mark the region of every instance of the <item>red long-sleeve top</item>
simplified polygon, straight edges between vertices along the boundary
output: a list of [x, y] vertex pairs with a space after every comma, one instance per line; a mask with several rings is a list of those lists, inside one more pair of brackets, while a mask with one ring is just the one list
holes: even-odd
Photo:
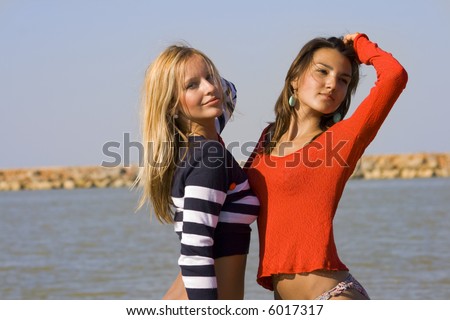
[[[370, 93], [349, 118], [334, 125], [309, 144], [293, 153], [283, 157], [263, 154], [258, 146], [248, 165], [247, 173], [251, 186], [261, 203], [261, 210], [258, 220], [260, 244], [260, 261], [257, 279], [258, 283], [269, 290], [273, 290], [271, 275], [276, 274], [290, 274], [308, 272], [316, 270], [349, 270], [339, 258], [334, 240], [333, 221], [337, 207], [345, 186], [363, 152], [376, 135], [387, 115], [407, 83], [407, 73], [395, 58], [370, 41], [366, 35], [360, 34], [354, 39], [354, 46], [361, 63], [374, 66], [377, 74], [377, 80]], [[264, 131], [260, 143], [264, 139]]]

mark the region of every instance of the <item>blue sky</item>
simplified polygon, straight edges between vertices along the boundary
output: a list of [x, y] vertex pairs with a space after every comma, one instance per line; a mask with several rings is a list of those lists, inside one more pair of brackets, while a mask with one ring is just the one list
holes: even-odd
[[[104, 144], [111, 141], [119, 142], [121, 147], [113, 150], [122, 156], [122, 162], [137, 160], [137, 148], [125, 150], [127, 135], [131, 141], [139, 141], [139, 97], [145, 69], [161, 50], [171, 44], [183, 41], [203, 51], [213, 60], [223, 76], [235, 83], [238, 89], [238, 112], [223, 134], [226, 143], [256, 141], [266, 123], [273, 120], [273, 105], [282, 87], [285, 74], [291, 62], [303, 44], [315, 36], [340, 36], [350, 32], [364, 32], [384, 49], [393, 53], [409, 72], [408, 86], [396, 104], [372, 145], [367, 149], [366, 154], [429, 152], [450, 152], [450, 116], [449, 92], [450, 22], [450, 3], [444, 0], [424, 1], [391, 0], [365, 1], [350, 0], [298, 1], [278, 0], [257, 2], [237, 0], [224, 1], [190, 0], [142, 1], [64, 1], [2, 0], [0, 4], [0, 141], [1, 147], [0, 168], [52, 166], [96, 165], [113, 160], [102, 152]], [[363, 77], [349, 113], [368, 93], [375, 80], [374, 71], [369, 67], [362, 67]], [[232, 151], [239, 160], [246, 157], [237, 149]]]

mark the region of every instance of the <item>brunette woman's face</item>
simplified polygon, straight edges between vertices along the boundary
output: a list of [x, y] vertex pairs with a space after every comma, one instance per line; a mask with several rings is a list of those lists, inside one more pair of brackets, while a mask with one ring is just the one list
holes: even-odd
[[209, 67], [203, 58], [198, 55], [194, 55], [186, 62], [185, 77], [183, 83], [182, 81], [183, 90], [180, 98], [184, 116], [189, 120], [199, 123], [207, 122], [212, 120], [222, 114], [221, 95], [216, 80], [212, 74]]
[[303, 75], [291, 82], [291, 84], [294, 89], [301, 108], [306, 108], [307, 111], [312, 111], [318, 116], [335, 112], [346, 96], [349, 84], [351, 79], [352, 69], [350, 61], [336, 49], [328, 48], [321, 48], [314, 53], [311, 65], [306, 70]]

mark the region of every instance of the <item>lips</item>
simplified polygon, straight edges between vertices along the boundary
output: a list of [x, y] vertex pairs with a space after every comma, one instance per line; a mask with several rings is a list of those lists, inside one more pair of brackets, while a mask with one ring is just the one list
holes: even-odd
[[335, 99], [332, 94], [326, 93], [321, 93], [321, 95], [325, 97], [327, 99], [334, 101]]
[[206, 102], [202, 104], [205, 105], [212, 105], [217, 103], [221, 101], [217, 98], [215, 97], [213, 98], [212, 98]]

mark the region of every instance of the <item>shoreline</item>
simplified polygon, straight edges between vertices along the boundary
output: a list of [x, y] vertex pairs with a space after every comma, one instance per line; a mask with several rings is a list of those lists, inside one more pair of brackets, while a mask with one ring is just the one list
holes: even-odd
[[[57, 189], [96, 188], [112, 188], [131, 187], [136, 179], [139, 170], [138, 165], [127, 167], [78, 166], [68, 166], [7, 169], [0, 169], [0, 191], [43, 190]], [[394, 179], [439, 178], [450, 178], [450, 153], [415, 153], [409, 154], [364, 155], [358, 163], [350, 179], [378, 180], [383, 179]]]

